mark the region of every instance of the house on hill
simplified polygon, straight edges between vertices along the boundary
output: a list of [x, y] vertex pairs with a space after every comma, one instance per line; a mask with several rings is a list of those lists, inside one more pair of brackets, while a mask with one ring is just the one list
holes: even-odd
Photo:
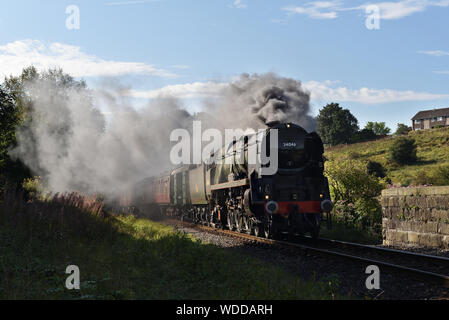
[[418, 112], [412, 119], [412, 126], [413, 130], [429, 129], [439, 126], [437, 127], [445, 126], [449, 126], [449, 108], [443, 108], [441, 109], [437, 109], [422, 111]]

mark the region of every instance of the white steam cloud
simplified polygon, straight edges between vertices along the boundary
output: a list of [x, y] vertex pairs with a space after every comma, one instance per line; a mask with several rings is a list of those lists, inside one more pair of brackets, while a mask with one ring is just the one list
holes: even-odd
[[[314, 130], [315, 119], [309, 115], [309, 93], [303, 90], [299, 81], [283, 78], [273, 74], [251, 75], [246, 74], [222, 89], [219, 100], [205, 101], [203, 113], [193, 115], [185, 110], [177, 99], [167, 97], [151, 100], [146, 107], [136, 110], [124, 99], [117, 94], [117, 88], [91, 91], [81, 87], [67, 87], [49, 80], [40, 80], [27, 84], [26, 89], [32, 103], [30, 122], [17, 130], [18, 146], [10, 152], [11, 156], [21, 159], [35, 174], [41, 176], [47, 188], [55, 192], [77, 191], [87, 193], [101, 192], [110, 195], [116, 195], [125, 187], [147, 177], [159, 174], [172, 167], [169, 158], [171, 146], [169, 139], [171, 131], [178, 128], [191, 129], [193, 119], [203, 120], [203, 127], [257, 129], [273, 122], [294, 122], [309, 130]], [[106, 105], [111, 113], [107, 123], [103, 114], [95, 107], [99, 104]]]

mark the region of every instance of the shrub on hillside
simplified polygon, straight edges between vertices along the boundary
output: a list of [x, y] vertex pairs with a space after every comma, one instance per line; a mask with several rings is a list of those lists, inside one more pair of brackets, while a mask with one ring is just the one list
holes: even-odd
[[370, 129], [365, 128], [357, 132], [352, 136], [351, 141], [352, 143], [356, 143], [368, 141], [377, 139], [380, 136], [376, 135], [374, 131]]
[[431, 174], [430, 174], [425, 170], [419, 170], [416, 174], [416, 176], [414, 182], [415, 185], [432, 185], [434, 184], [434, 180]]
[[434, 183], [437, 185], [449, 185], [449, 164], [445, 164], [447, 165], [442, 165], [436, 168], [435, 171], [436, 172], [435, 179]]
[[24, 190], [27, 196], [27, 197], [32, 199], [42, 197], [43, 195], [44, 190], [42, 182], [39, 177], [36, 177], [32, 178], [28, 178], [23, 181], [22, 186], [23, 190]]
[[368, 173], [375, 176], [379, 178], [384, 178], [386, 177], [385, 170], [381, 163], [374, 161], [368, 161], [367, 166]]
[[417, 148], [414, 139], [404, 137], [400, 137], [395, 140], [390, 148], [389, 153], [390, 160], [399, 164], [409, 164], [417, 162]]
[[438, 185], [440, 186], [445, 185], [449, 185], [449, 164], [444, 164], [446, 165], [441, 165], [437, 167], [433, 167], [432, 169], [421, 170], [417, 172], [414, 182], [415, 185]]
[[334, 213], [337, 219], [344, 222], [348, 226], [361, 228], [366, 230], [372, 229], [379, 233], [381, 229], [381, 207], [377, 198], [380, 196], [382, 189], [386, 188], [386, 181], [369, 173], [366, 164], [360, 161], [350, 161], [338, 162], [334, 162], [327, 162], [325, 173], [328, 178], [331, 195], [335, 203], [335, 208]]
[[412, 131], [412, 128], [404, 124], [400, 123], [398, 123], [396, 133], [395, 131], [395, 135], [404, 135], [408, 134], [408, 132]]

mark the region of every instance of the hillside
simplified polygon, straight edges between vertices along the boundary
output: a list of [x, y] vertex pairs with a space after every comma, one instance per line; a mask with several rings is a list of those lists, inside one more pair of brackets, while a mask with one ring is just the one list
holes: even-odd
[[375, 161], [380, 163], [385, 167], [387, 175], [391, 180], [394, 185], [400, 185], [404, 186], [429, 183], [430, 184], [438, 184], [435, 179], [435, 176], [441, 176], [441, 172], [447, 173], [449, 170], [449, 127], [429, 130], [413, 131], [408, 134], [408, 137], [416, 139], [418, 162], [412, 165], [406, 165], [400, 166], [388, 160], [389, 149], [396, 138], [394, 137], [388, 137], [374, 141], [360, 143], [349, 145], [343, 145], [327, 148], [325, 151], [326, 158], [330, 161], [361, 160], [362, 161]]

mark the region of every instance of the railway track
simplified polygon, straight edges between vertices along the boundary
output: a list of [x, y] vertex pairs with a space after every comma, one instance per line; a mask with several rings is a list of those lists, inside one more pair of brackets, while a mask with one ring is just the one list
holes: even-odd
[[449, 288], [449, 258], [375, 246], [321, 238], [317, 239], [307, 238], [309, 237], [299, 238], [295, 241], [274, 240], [236, 232], [179, 220], [170, 220], [173, 222], [189, 227], [226, 236], [239, 238], [247, 241], [275, 246], [290, 250], [298, 250], [329, 257], [345, 259], [367, 265], [377, 265], [382, 271], [387, 270], [407, 276], [416, 280], [434, 284], [442, 287]]

